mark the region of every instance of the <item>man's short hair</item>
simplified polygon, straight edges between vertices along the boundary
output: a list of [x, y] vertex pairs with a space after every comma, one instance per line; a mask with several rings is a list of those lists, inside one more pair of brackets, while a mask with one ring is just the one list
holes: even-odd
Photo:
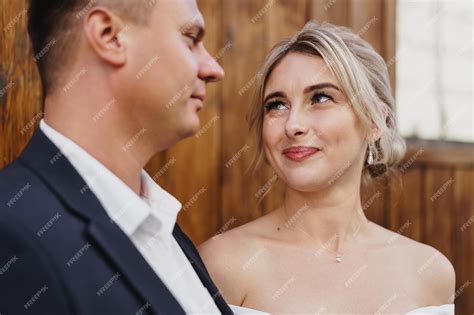
[[28, 23], [28, 30], [32, 44], [34, 54], [34, 58], [37, 63], [43, 87], [43, 97], [59, 84], [58, 80], [60, 72], [75, 56], [74, 52], [77, 48], [76, 45], [80, 27], [83, 18], [91, 8], [101, 5], [106, 7], [123, 18], [128, 22], [141, 25], [146, 24], [152, 7], [157, 0], [29, 0]]

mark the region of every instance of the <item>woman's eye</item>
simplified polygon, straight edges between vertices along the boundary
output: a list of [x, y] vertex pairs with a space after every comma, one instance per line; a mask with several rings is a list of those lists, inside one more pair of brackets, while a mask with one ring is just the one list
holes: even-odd
[[279, 101], [273, 101], [268, 103], [264, 106], [267, 111], [275, 110], [279, 110], [286, 109], [287, 107], [283, 102]]
[[313, 103], [323, 103], [333, 99], [329, 96], [323, 93], [317, 93], [313, 95], [312, 100]]

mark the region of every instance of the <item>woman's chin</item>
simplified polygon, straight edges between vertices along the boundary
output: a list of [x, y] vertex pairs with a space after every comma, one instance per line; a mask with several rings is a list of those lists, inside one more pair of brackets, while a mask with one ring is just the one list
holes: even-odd
[[294, 190], [302, 192], [313, 192], [318, 191], [327, 187], [328, 186], [327, 182], [323, 178], [319, 178], [315, 176], [308, 176], [308, 174], [294, 174], [287, 177], [285, 181], [287, 186]]

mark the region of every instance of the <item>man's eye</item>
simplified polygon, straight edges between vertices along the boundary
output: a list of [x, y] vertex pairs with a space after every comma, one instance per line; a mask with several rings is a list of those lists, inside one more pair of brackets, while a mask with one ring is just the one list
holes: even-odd
[[191, 34], [187, 34], [189, 35], [185, 35], [190, 39], [191, 39], [192, 42], [194, 46], [197, 45], [198, 41], [197, 37]]
[[279, 110], [286, 109], [287, 107], [283, 102], [279, 101], [271, 101], [264, 106], [267, 111], [275, 110]]
[[328, 101], [333, 99], [329, 96], [323, 93], [315, 93], [311, 99], [313, 103], [323, 103]]

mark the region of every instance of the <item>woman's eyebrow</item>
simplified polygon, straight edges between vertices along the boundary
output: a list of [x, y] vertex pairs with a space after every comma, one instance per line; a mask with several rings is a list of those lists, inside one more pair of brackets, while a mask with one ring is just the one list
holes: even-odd
[[280, 91], [276, 91], [278, 92], [273, 92], [267, 95], [264, 99], [263, 103], [265, 103], [270, 99], [276, 97], [284, 97], [282, 98], [286, 97], [285, 93]]
[[321, 83], [309, 86], [304, 88], [303, 93], [305, 94], [311, 92], [311, 91], [326, 88], [332, 88], [338, 91], [340, 91], [340, 89], [335, 85], [331, 83], [327, 82], [328, 83]]
[[[332, 88], [338, 91], [340, 91], [340, 89], [335, 85], [331, 83], [327, 82], [323, 83], [321, 83], [309, 86], [304, 88], [303, 93], [305, 94], [314, 90], [326, 88]], [[286, 97], [285, 93], [280, 91], [276, 91], [269, 94], [265, 97], [263, 103], [265, 103], [270, 99], [276, 97]]]

